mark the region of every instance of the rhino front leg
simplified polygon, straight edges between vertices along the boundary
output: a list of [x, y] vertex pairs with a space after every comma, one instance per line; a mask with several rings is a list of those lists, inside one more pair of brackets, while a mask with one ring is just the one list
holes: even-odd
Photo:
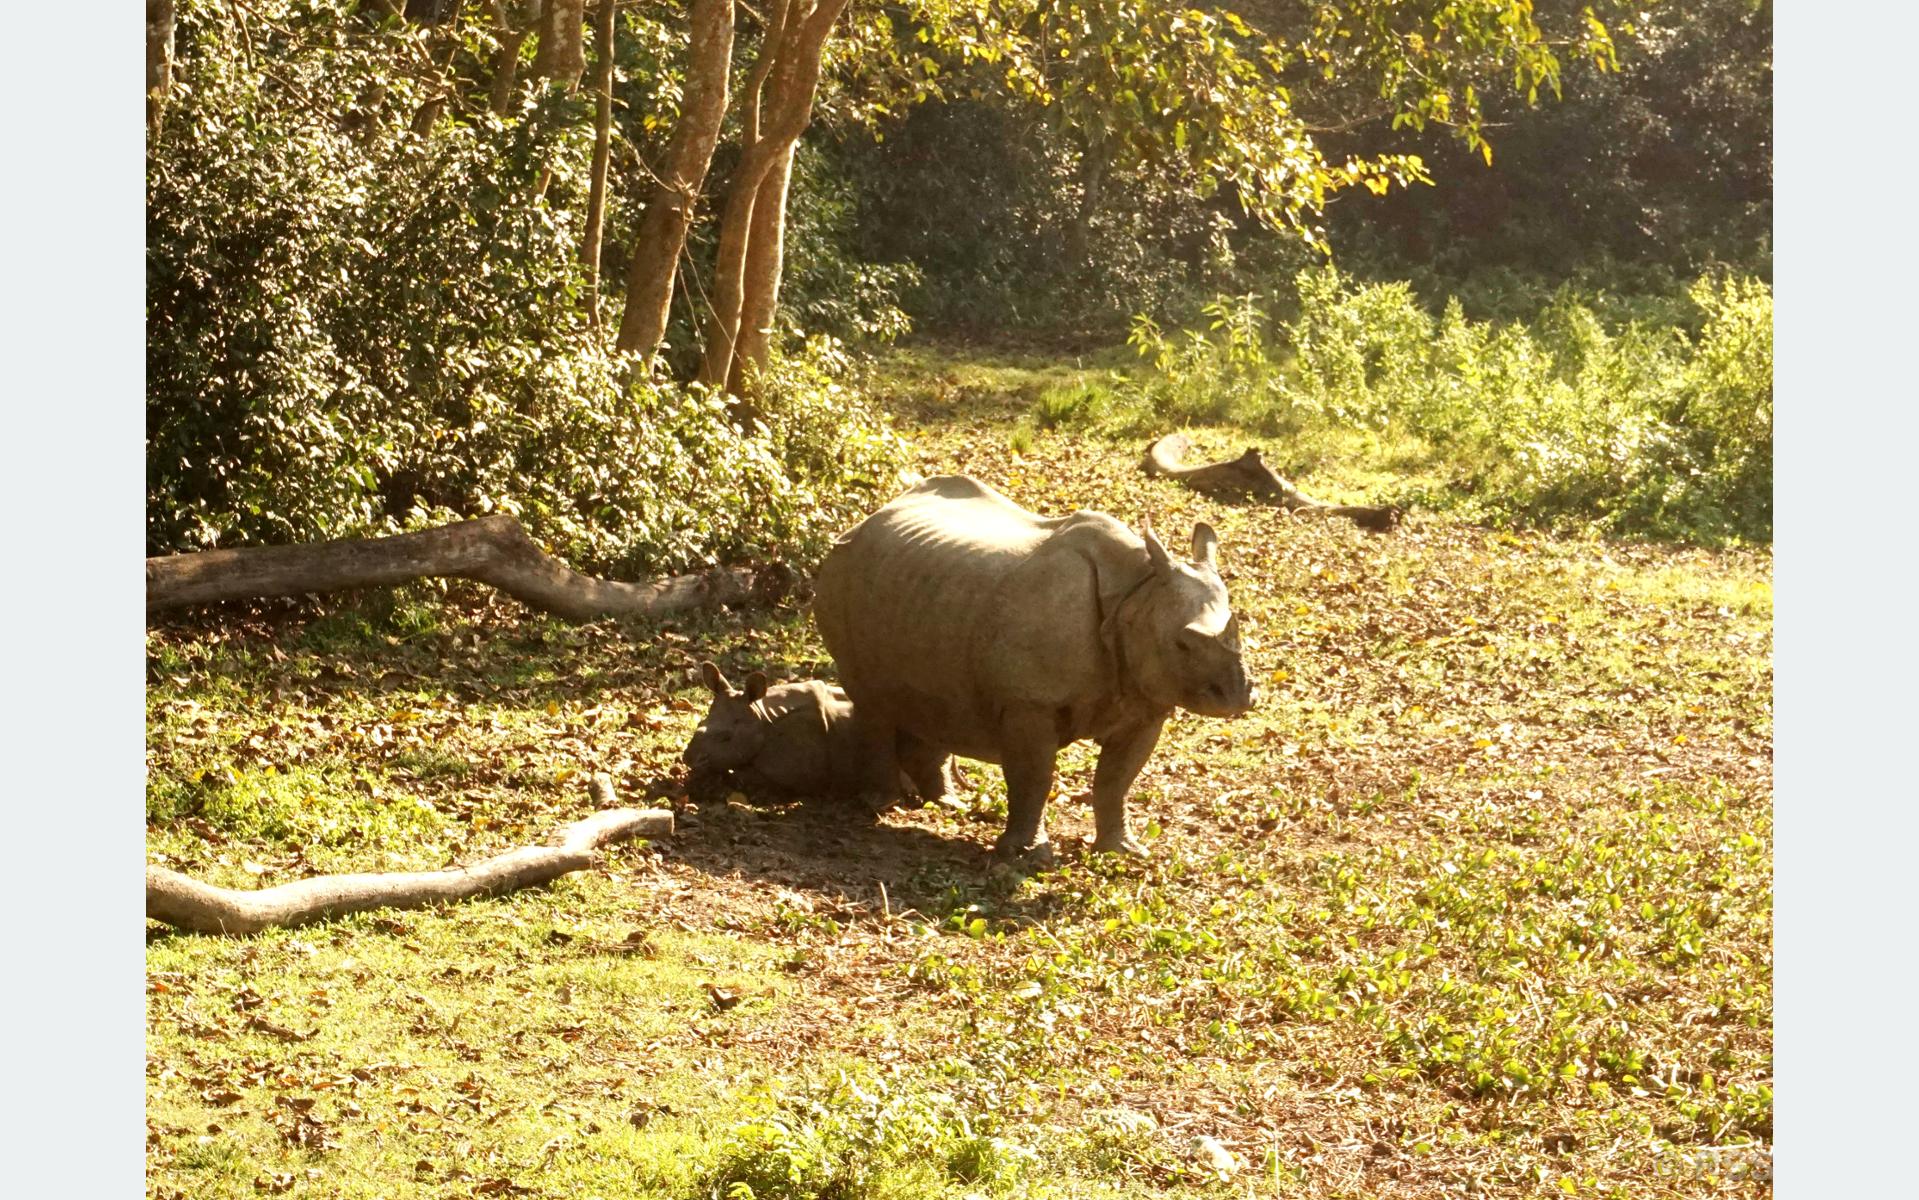
[[1126, 811], [1126, 799], [1133, 783], [1157, 744], [1164, 722], [1163, 717], [1131, 728], [1102, 742], [1095, 771], [1093, 802], [1097, 832], [1092, 846], [1095, 850], [1145, 856], [1145, 848], [1130, 835]]
[[1044, 712], [1027, 715], [1010, 715], [1002, 724], [1001, 742], [1002, 764], [1007, 787], [1008, 825], [995, 846], [995, 854], [1015, 858], [1032, 852], [1051, 853], [1043, 822], [1044, 808], [1053, 784], [1058, 745], [1050, 719]]

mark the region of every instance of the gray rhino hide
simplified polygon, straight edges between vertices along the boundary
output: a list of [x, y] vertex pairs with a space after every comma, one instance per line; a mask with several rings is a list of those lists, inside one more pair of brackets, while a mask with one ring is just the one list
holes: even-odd
[[[817, 680], [802, 683], [777, 685], [752, 706], [757, 717], [769, 723], [765, 742], [749, 766], [776, 789], [794, 793], [852, 794], [854, 781], [847, 753], [833, 754], [834, 744], [851, 742], [851, 706], [844, 693]], [[836, 773], [835, 757], [842, 760]]]
[[1212, 558], [1216, 537], [1203, 525], [1194, 537], [1201, 561], [1181, 565], [1109, 515], [1085, 511], [1054, 519], [1039, 518], [970, 476], [927, 479], [842, 536], [818, 573], [814, 605], [819, 627], [856, 712], [869, 767], [868, 786], [886, 788], [893, 776], [888, 751], [899, 729], [942, 751], [1002, 764], [1008, 780], [1009, 822], [998, 849], [1021, 852], [1044, 843], [1042, 816], [1058, 748], [1088, 737], [1102, 745], [1095, 781], [1096, 848], [1139, 851], [1126, 831], [1125, 796], [1174, 706], [1231, 716], [1251, 706], [1234, 620]]
[[[863, 748], [853, 727], [853, 707], [843, 689], [817, 680], [771, 685], [760, 699], [749, 703], [736, 691], [715, 702], [744, 706], [759, 736], [750, 746], [695, 768], [700, 792], [710, 793], [727, 780], [753, 794], [777, 793], [815, 798], [851, 798], [863, 791], [864, 769]], [[923, 801], [939, 800], [950, 787], [943, 756], [932, 757], [906, 734], [898, 748], [906, 781]]]

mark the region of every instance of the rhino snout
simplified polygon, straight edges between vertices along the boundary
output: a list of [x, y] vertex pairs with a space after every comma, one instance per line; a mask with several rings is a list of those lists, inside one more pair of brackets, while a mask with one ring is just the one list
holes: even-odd
[[1242, 674], [1238, 679], [1209, 682], [1203, 686], [1197, 703], [1187, 706], [1201, 715], [1220, 717], [1238, 717], [1252, 710], [1258, 699], [1258, 690]]

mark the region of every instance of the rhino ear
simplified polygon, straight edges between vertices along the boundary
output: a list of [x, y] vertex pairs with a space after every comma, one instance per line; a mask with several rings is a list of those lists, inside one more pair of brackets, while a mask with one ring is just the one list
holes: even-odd
[[732, 695], [732, 688], [714, 662], [707, 660], [700, 663], [700, 670], [703, 681], [708, 689], [717, 697], [724, 698]]
[[764, 672], [754, 671], [745, 679], [744, 696], [748, 702], [756, 702], [763, 698], [768, 688], [768, 679]]
[[1154, 571], [1162, 573], [1170, 571], [1172, 566], [1170, 556], [1154, 532], [1149, 518], [1142, 521], [1142, 535]]
[[1217, 550], [1219, 543], [1218, 535], [1207, 522], [1197, 522], [1194, 529], [1192, 545], [1194, 560], [1203, 563], [1209, 567], [1217, 568]]

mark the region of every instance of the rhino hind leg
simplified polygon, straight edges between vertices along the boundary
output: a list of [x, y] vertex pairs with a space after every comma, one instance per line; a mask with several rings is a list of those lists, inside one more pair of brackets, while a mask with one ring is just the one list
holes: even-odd
[[1023, 720], [1021, 714], [1009, 714], [1002, 726], [1001, 746], [1008, 801], [1008, 823], [993, 852], [1000, 857], [1050, 856], [1051, 850], [1044, 827], [1044, 808], [1053, 784], [1058, 744], [1051, 732], [1050, 714], [1036, 713]]
[[883, 705], [860, 706], [856, 701], [852, 722], [858, 754], [858, 765], [854, 773], [854, 796], [860, 804], [877, 814], [898, 805], [904, 793], [903, 783], [906, 777], [898, 744], [901, 734], [896, 724], [884, 715]]
[[903, 775], [910, 782], [917, 798], [912, 807], [944, 801], [951, 792], [947, 771], [948, 755], [944, 750], [902, 730], [897, 739], [897, 751]]

